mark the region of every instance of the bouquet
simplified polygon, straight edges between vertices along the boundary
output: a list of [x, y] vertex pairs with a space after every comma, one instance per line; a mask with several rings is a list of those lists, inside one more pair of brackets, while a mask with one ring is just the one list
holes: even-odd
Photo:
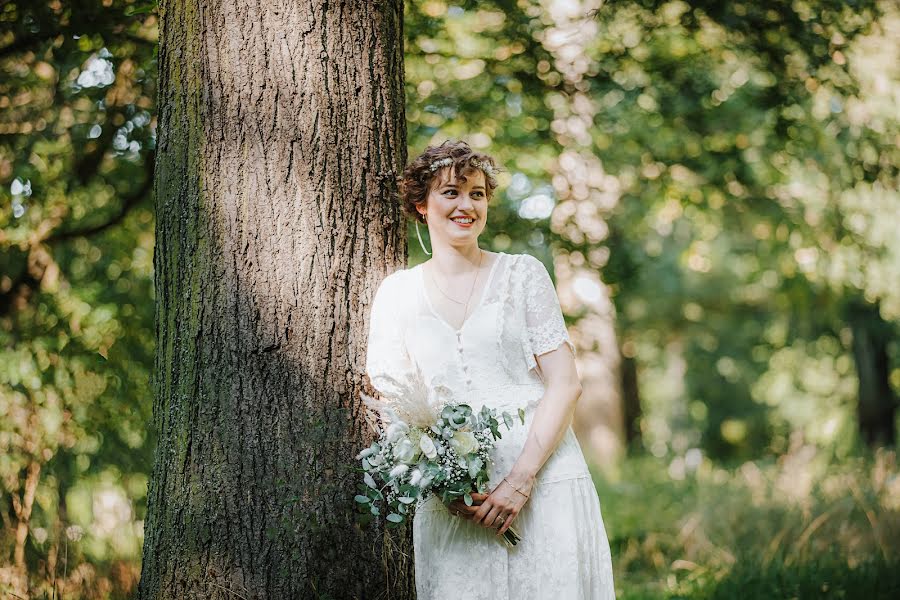
[[[355, 498], [362, 522], [367, 522], [381, 514], [381, 506], [386, 505], [388, 526], [396, 526], [403, 522], [417, 504], [427, 499], [429, 494], [437, 495], [446, 506], [461, 497], [468, 506], [473, 504], [472, 492], [486, 493], [491, 454], [497, 440], [501, 438], [497, 411], [484, 406], [476, 413], [468, 404], [451, 402], [444, 405], [439, 414], [430, 414], [419, 407], [412, 413], [418, 422], [411, 423], [390, 406], [381, 406], [381, 420], [385, 427], [377, 428], [379, 438], [355, 457], [362, 462], [363, 481]], [[510, 526], [503, 534], [504, 541], [512, 547], [522, 538]], [[513, 417], [504, 411], [501, 417], [507, 429], [513, 428]], [[524, 410], [519, 409], [518, 416], [524, 426]]]

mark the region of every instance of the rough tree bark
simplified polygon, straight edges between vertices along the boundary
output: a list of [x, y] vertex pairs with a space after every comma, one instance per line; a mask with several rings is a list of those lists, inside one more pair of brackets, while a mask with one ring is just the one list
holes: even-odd
[[381, 278], [407, 263], [405, 224], [396, 201], [396, 177], [406, 159], [403, 89], [402, 1], [215, 2], [211, 0], [162, 0], [159, 63], [159, 137], [156, 178], [156, 300], [157, 354], [154, 379], [154, 425], [159, 439], [149, 492], [139, 598], [412, 598], [414, 593], [409, 530], [393, 536], [354, 526], [355, 455], [369, 440], [360, 405], [370, 301]]

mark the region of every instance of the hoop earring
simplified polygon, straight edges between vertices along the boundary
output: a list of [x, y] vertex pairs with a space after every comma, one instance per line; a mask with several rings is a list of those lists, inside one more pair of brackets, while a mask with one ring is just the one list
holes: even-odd
[[426, 255], [431, 255], [432, 253], [427, 250], [422, 240], [418, 226], [418, 222], [416, 219], [415, 224], [415, 226], [418, 239], [423, 251]]

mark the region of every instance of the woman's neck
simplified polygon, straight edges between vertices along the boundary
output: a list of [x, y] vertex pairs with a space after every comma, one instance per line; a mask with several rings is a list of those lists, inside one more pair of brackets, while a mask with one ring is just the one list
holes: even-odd
[[435, 247], [431, 258], [428, 262], [433, 264], [428, 267], [446, 278], [458, 274], [470, 273], [474, 270], [478, 269], [480, 264], [484, 265], [487, 261], [487, 256], [482, 256], [483, 251], [475, 244], [461, 248], [450, 246], [442, 248]]

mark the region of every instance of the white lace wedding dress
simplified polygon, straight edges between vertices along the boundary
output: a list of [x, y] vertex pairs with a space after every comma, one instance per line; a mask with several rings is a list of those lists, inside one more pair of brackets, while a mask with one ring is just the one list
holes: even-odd
[[[526, 410], [524, 427], [516, 416], [516, 424], [496, 444], [489, 491], [508, 473], [521, 451], [544, 388], [535, 357], [567, 343], [572, 348], [552, 281], [543, 263], [530, 255], [498, 253], [481, 297], [460, 329], [453, 328], [434, 310], [425, 291], [422, 265], [392, 273], [380, 284], [371, 308], [366, 370], [373, 385], [384, 397], [395, 396], [411, 377], [423, 377], [432, 403], [439, 405], [451, 399], [467, 402], [477, 411], [484, 404], [515, 414], [520, 407]], [[597, 600], [614, 598], [610, 551], [597, 494], [579, 445], [570, 427], [537, 476], [532, 494], [513, 524], [523, 539], [512, 549], [488, 529], [450, 514], [438, 498], [432, 497], [418, 508], [413, 520], [416, 585], [418, 600]]]

